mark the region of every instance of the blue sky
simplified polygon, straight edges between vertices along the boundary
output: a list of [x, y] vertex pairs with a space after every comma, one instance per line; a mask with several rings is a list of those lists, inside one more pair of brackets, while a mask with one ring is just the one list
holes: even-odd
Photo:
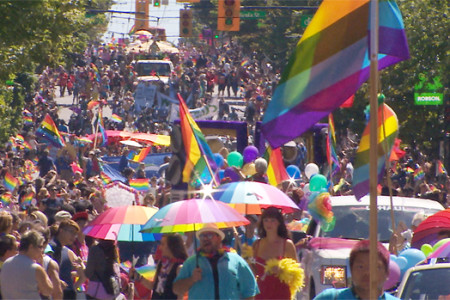
[[[179, 29], [179, 10], [183, 8], [184, 4], [182, 3], [176, 3], [176, 0], [168, 0], [169, 5], [162, 5], [159, 7], [155, 7], [151, 3], [149, 9], [150, 21], [148, 25], [161, 27], [166, 29], [167, 40], [175, 43], [178, 41]], [[113, 13], [111, 16], [108, 31], [104, 36], [105, 43], [106, 42], [110, 41], [112, 33], [114, 33], [115, 38], [127, 37], [127, 35], [134, 23], [134, 19], [135, 15], [129, 14], [123, 14]], [[116, 4], [112, 6], [111, 10], [119, 11], [134, 12], [135, 10], [135, 0], [115, 0]], [[159, 17], [159, 24], [157, 24], [156, 17]]]

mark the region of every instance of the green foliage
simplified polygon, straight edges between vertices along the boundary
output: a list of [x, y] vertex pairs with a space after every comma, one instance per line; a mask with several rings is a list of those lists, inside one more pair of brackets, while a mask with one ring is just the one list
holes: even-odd
[[[0, 130], [0, 141], [16, 130], [20, 124], [20, 115], [24, 98], [29, 97], [32, 92], [32, 83], [24, 73], [28, 72], [33, 74], [37, 66], [41, 68], [45, 66], [56, 67], [60, 65], [71, 66], [72, 53], [82, 53], [89, 43], [98, 41], [107, 24], [104, 14], [98, 14], [91, 18], [85, 18], [87, 6], [99, 9], [109, 9], [112, 4], [111, 0], [88, 1], [84, 0], [44, 0], [22, 1], [12, 0], [10, 1], [0, 1], [0, 91], [1, 102], [0, 119], [8, 121], [2, 123]], [[12, 91], [6, 88], [5, 81], [15, 79], [16, 85]]]

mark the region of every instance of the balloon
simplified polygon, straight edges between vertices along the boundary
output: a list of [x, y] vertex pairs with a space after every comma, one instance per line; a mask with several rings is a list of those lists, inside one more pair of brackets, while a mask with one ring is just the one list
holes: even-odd
[[231, 182], [236, 182], [240, 180], [240, 178], [238, 174], [232, 169], [234, 168], [229, 167], [225, 169], [224, 174], [224, 178], [227, 177], [229, 177], [231, 180]]
[[327, 180], [325, 176], [321, 174], [316, 174], [316, 175], [312, 177], [309, 184], [311, 185], [309, 186], [311, 191], [319, 191], [325, 188], [326, 188], [327, 182]]
[[399, 282], [401, 273], [400, 268], [397, 263], [393, 260], [391, 259], [389, 263], [389, 272], [388, 277], [384, 284], [383, 288], [386, 290], [388, 290], [394, 287]]
[[220, 182], [224, 177], [224, 174], [225, 170], [219, 170], [218, 173], [219, 178]]
[[324, 232], [328, 232], [333, 230], [335, 226], [336, 219], [333, 215], [332, 221], [331, 221], [327, 223], [326, 222], [322, 224], [321, 223], [321, 228]]
[[311, 191], [310, 190], [310, 185], [308, 182], [307, 185], [306, 183], [302, 189], [305, 195], [305, 196], [309, 195]]
[[428, 257], [433, 251], [433, 247], [429, 244], [424, 244], [422, 245], [420, 250], [423, 252], [426, 257]]
[[254, 146], [251, 145], [246, 147], [245, 148], [243, 152], [243, 159], [244, 163], [248, 163], [252, 162], [258, 157], [259, 153], [258, 149]]
[[218, 168], [221, 168], [222, 167], [224, 163], [224, 159], [222, 155], [219, 153], [215, 153], [213, 154], [214, 160]]
[[404, 270], [406, 271], [406, 269], [405, 269], [407, 265], [407, 259], [405, 257], [392, 255], [390, 257], [391, 260], [395, 261], [395, 262], [399, 267], [401, 271]]
[[227, 158], [228, 165], [231, 167], [233, 166], [239, 168], [241, 168], [243, 164], [243, 157], [239, 152], [235, 151], [234, 151], [230, 153], [229, 154]]
[[406, 258], [407, 262], [406, 266], [403, 270], [401, 267], [401, 272], [402, 276], [409, 268], [413, 267], [418, 263], [423, 260], [426, 259], [425, 254], [421, 251], [417, 249], [411, 248], [405, 250], [400, 253], [399, 257], [403, 257]]
[[247, 163], [242, 167], [241, 171], [246, 177], [251, 176], [257, 173], [255, 168], [255, 164], [253, 163]]
[[305, 174], [308, 179], [313, 175], [319, 173], [319, 167], [314, 163], [310, 163], [306, 165], [305, 170]]
[[300, 179], [301, 175], [301, 171], [300, 170], [297, 166], [293, 165], [289, 165], [286, 169], [286, 171], [290, 178], [296, 179]]
[[450, 238], [446, 238], [446, 239], [439, 240], [436, 244], [434, 244], [432, 248], [433, 250], [434, 251], [442, 245], [449, 241], [450, 241]]

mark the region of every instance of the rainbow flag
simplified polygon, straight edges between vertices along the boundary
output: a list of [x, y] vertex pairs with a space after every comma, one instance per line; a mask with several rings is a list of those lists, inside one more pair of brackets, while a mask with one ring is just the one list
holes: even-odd
[[148, 191], [150, 187], [148, 179], [130, 179], [129, 181], [130, 187], [131, 187], [139, 191]]
[[[138, 273], [144, 277], [149, 280], [153, 280], [156, 273], [156, 265], [154, 264], [150, 264], [139, 267], [137, 267], [136, 270]], [[120, 268], [124, 270], [125, 272], [129, 273], [129, 269], [132, 267], [132, 263], [130, 261], [120, 262]]]
[[59, 148], [60, 147], [64, 147], [65, 143], [61, 136], [61, 135], [53, 120], [50, 116], [51, 115], [47, 114], [42, 122], [40, 126], [36, 131], [36, 134], [41, 136], [45, 138], [53, 145]]
[[34, 197], [34, 192], [30, 192], [21, 196], [19, 203], [20, 203], [22, 207], [29, 206], [32, 204], [32, 201]]
[[101, 81], [101, 77], [98, 69], [95, 64], [91, 63], [91, 67], [94, 72], [94, 77], [97, 82], [100, 82]]
[[128, 34], [129, 35], [131, 36], [132, 35], [136, 32], [136, 28], [134, 24], [129, 31]]
[[420, 167], [418, 167], [414, 172], [414, 179], [415, 181], [419, 181], [423, 179], [425, 176], [425, 174], [422, 168]]
[[443, 163], [441, 162], [443, 161], [438, 160], [437, 163], [437, 171], [438, 175], [441, 174], [447, 174], [447, 172]]
[[6, 172], [4, 176], [3, 185], [4, 183], [5, 188], [7, 188], [10, 192], [14, 191], [19, 182], [15, 177], [8, 172]]
[[116, 114], [112, 114], [112, 118], [111, 116], [112, 121], [119, 123], [121, 123], [123, 121], [121, 117]]
[[[378, 110], [378, 124], [377, 128], [378, 134], [378, 153], [377, 166], [378, 182], [380, 182], [385, 172], [385, 152], [389, 158], [389, 156], [394, 144], [396, 138], [398, 134], [398, 130], [399, 126], [397, 117], [394, 111], [386, 104], [382, 103]], [[369, 159], [370, 137], [370, 124], [367, 124], [362, 136], [356, 155], [354, 166], [353, 180], [352, 184], [355, 197], [359, 200], [364, 196], [369, 193]]]
[[24, 115], [23, 118], [24, 124], [27, 125], [32, 125], [34, 123], [32, 118], [33, 117], [29, 116]]
[[100, 132], [102, 137], [102, 141], [100, 145], [101, 146], [106, 146], [108, 141], [106, 132], [104, 128], [104, 126], [102, 114], [102, 110], [101, 108], [98, 112], [97, 122], [99, 122], [98, 126], [99, 132]]
[[22, 113], [23, 113], [24, 116], [27, 116], [32, 117], [33, 115], [28, 109], [24, 109]]
[[7, 192], [1, 195], [0, 196], [0, 200], [3, 206], [4, 207], [9, 206], [11, 204], [12, 198], [12, 194], [9, 192]]
[[106, 185], [112, 182], [111, 178], [105, 173], [103, 171], [101, 172], [100, 173], [100, 178], [102, 181], [104, 185]]
[[101, 101], [91, 100], [92, 101], [88, 102], [87, 106], [88, 110], [92, 110], [94, 108], [101, 103], [99, 102]]
[[247, 66], [250, 62], [248, 59], [244, 59], [241, 63], [241, 67]]
[[[299, 136], [319, 121], [337, 108], [356, 92], [359, 88], [370, 76], [370, 60], [369, 53], [370, 21], [369, 12], [370, 0], [324, 0], [321, 4], [296, 47], [282, 75], [264, 116], [262, 129], [265, 137], [273, 147], [279, 147]], [[395, 2], [390, 0], [379, 0], [379, 43], [378, 66], [380, 70], [410, 57], [401, 14]]]
[[188, 108], [185, 103], [180, 94], [178, 94], [179, 103], [180, 123], [182, 134], [182, 138], [184, 145], [186, 156], [186, 162], [183, 171], [183, 182], [189, 182], [194, 172], [194, 180], [202, 179], [209, 182], [213, 179], [208, 169], [208, 164], [213, 172], [216, 167], [213, 154], [203, 134], [190, 113]]
[[152, 147], [145, 147], [138, 154], [133, 157], [132, 161], [137, 162], [142, 162], [148, 154], [150, 152], [151, 148]]
[[332, 114], [330, 113], [328, 117], [328, 122], [329, 126], [328, 131], [327, 145], [326, 143], [327, 149], [327, 159], [328, 163], [331, 167], [330, 174], [330, 178], [331, 178], [333, 174], [339, 170], [339, 161], [338, 157], [336, 153], [336, 139], [335, 132], [334, 119]]
[[273, 149], [269, 146], [268, 146], [263, 157], [268, 163], [268, 167], [266, 173], [268, 177], [269, 184], [274, 186], [278, 186], [280, 184], [285, 180], [289, 180], [289, 176], [286, 171], [281, 152], [281, 148], [277, 148]]

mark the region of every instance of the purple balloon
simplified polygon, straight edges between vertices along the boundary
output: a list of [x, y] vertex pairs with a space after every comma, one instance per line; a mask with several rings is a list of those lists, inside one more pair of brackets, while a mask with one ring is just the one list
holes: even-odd
[[389, 274], [387, 279], [384, 284], [383, 288], [386, 290], [388, 290], [394, 287], [400, 281], [400, 277], [401, 273], [400, 268], [397, 263], [393, 260], [391, 259], [389, 262]]
[[227, 167], [229, 168], [226, 168], [223, 175], [224, 175], [224, 178], [229, 177], [231, 180], [231, 182], [236, 182], [240, 180], [240, 178], [238, 174], [234, 171], [232, 167]]
[[252, 162], [259, 156], [259, 152], [257, 148], [254, 146], [251, 145], [244, 148], [243, 155], [244, 164], [246, 164]]

